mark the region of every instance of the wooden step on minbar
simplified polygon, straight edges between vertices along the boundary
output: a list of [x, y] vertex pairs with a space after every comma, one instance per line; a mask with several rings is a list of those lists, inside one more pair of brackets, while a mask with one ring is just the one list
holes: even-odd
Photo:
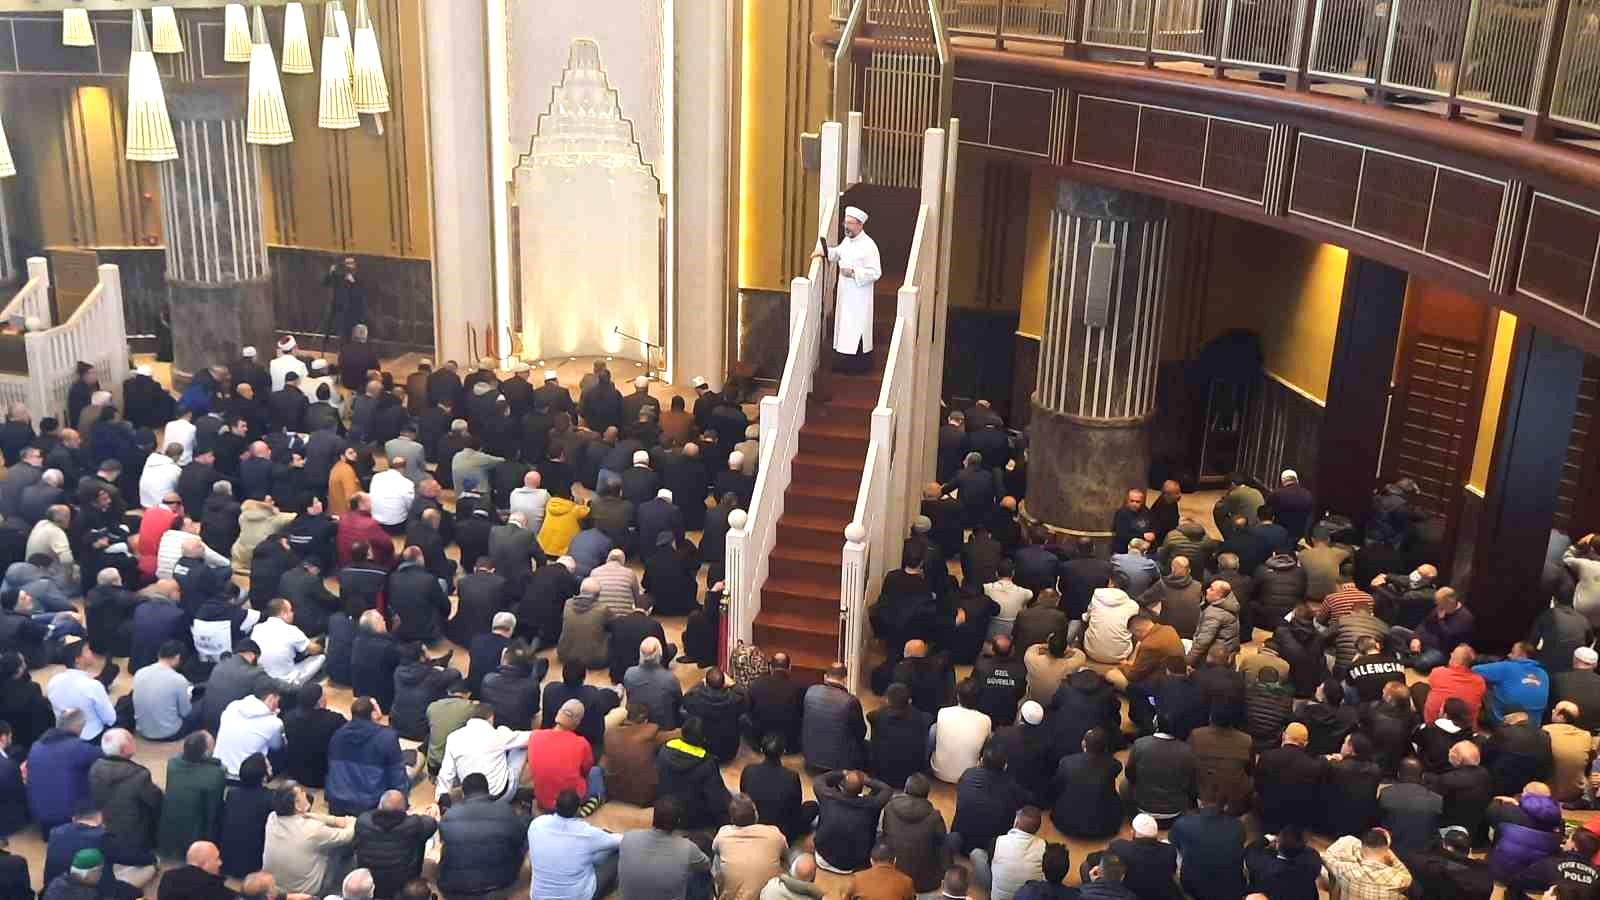
[[805, 425], [801, 428], [782, 515], [777, 522], [774, 548], [768, 558], [768, 575], [761, 592], [761, 608], [753, 624], [753, 640], [768, 656], [781, 651], [791, 655], [791, 670], [800, 679], [817, 682], [838, 657], [840, 588], [844, 531], [853, 518], [870, 439], [871, 415], [880, 393], [895, 309], [891, 295], [887, 303], [881, 295], [875, 305], [874, 372], [845, 376], [827, 371], [834, 357], [826, 337], [817, 379], [807, 403]]

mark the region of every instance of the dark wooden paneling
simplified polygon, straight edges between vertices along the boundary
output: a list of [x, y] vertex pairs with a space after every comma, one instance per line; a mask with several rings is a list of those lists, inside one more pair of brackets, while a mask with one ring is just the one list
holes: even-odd
[[1030, 399], [1036, 386], [1040, 347], [1040, 341], [1036, 338], [1018, 334], [1014, 340], [1013, 387], [1011, 401], [1011, 415], [1008, 420], [1015, 428], [1025, 428], [1031, 417]]
[[784, 291], [741, 291], [738, 360], [756, 366], [756, 377], [776, 380], [781, 379], [788, 352], [789, 312], [789, 295]]
[[1141, 109], [1136, 152], [1135, 169], [1140, 173], [1192, 185], [1201, 185], [1205, 166], [1208, 121], [1205, 117], [1145, 107]]
[[1436, 167], [1388, 154], [1368, 152], [1362, 169], [1355, 227], [1421, 249], [1427, 238], [1430, 205], [1432, 200]]
[[[433, 319], [433, 277], [431, 261], [356, 254], [367, 292], [368, 320], [372, 340], [383, 352], [430, 351], [434, 348]], [[310, 337], [324, 333], [328, 291], [320, 285], [321, 276], [342, 254], [274, 246], [269, 248], [276, 330]]]
[[990, 82], [958, 78], [953, 80], [952, 93], [952, 116], [960, 119], [961, 134], [960, 138], [963, 143], [988, 144], [994, 85]]
[[1432, 220], [1425, 248], [1429, 253], [1487, 274], [1490, 268], [1499, 216], [1505, 193], [1505, 186], [1448, 169], [1438, 169], [1434, 194]]
[[1134, 165], [1136, 136], [1140, 112], [1137, 105], [1081, 96], [1077, 103], [1073, 148], [1073, 159], [1078, 162], [1131, 171]]
[[1326, 398], [1326, 414], [1321, 432], [1316, 480], [1325, 506], [1359, 518], [1365, 514], [1379, 463], [1390, 378], [1402, 322], [1407, 276], [1405, 271], [1353, 254], [1347, 267]]
[[951, 306], [949, 310], [944, 366], [943, 391], [945, 399], [989, 400], [1008, 422], [1014, 422], [1017, 412], [1016, 407], [1006, 408], [1015, 398], [1016, 360], [1012, 351], [1018, 319], [1016, 311], [994, 312]]
[[993, 97], [993, 115], [989, 125], [989, 144], [998, 148], [1011, 149], [1021, 153], [1042, 156], [1048, 155], [1049, 133], [1053, 95], [1051, 91], [1000, 84], [995, 87]]
[[1289, 207], [1292, 211], [1347, 225], [1353, 221], [1360, 178], [1363, 152], [1360, 148], [1307, 136], [1300, 140], [1292, 181], [1292, 194]]
[[1476, 617], [1475, 644], [1491, 652], [1501, 651], [1524, 633], [1549, 600], [1538, 592], [1550, 527], [1554, 521], [1565, 443], [1548, 437], [1571, 432], [1584, 363], [1583, 352], [1519, 320], [1507, 377], [1494, 458], [1491, 466], [1468, 599]]
[[1537, 296], [1582, 314], [1586, 307], [1594, 272], [1596, 248], [1600, 246], [1600, 215], [1544, 196], [1536, 196], [1533, 202], [1518, 281], [1519, 291]]
[[1311, 490], [1319, 490], [1316, 480], [1324, 411], [1321, 406], [1276, 380], [1263, 374], [1252, 388], [1239, 454], [1241, 469], [1267, 485], [1278, 484], [1281, 471], [1292, 468], [1302, 475], [1303, 483]]
[[1595, 443], [1596, 412], [1600, 412], [1600, 358], [1586, 355], [1577, 397], [1573, 423], [1563, 465], [1555, 515], [1555, 527], [1575, 532], [1574, 537], [1593, 531], [1600, 520], [1600, 505], [1593, 501], [1592, 492], [1600, 487], [1600, 454], [1590, 451], [1600, 449]]
[[1212, 119], [1207, 147], [1205, 173], [1202, 185], [1209, 189], [1253, 200], [1261, 200], [1266, 186], [1267, 160], [1271, 136], [1270, 130], [1224, 120]]

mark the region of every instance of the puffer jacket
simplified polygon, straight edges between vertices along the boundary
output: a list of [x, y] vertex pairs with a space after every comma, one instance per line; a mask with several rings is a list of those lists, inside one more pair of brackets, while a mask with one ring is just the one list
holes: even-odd
[[722, 762], [731, 761], [738, 753], [740, 742], [740, 729], [739, 720], [748, 705], [744, 695], [738, 688], [713, 689], [703, 683], [687, 693], [681, 703], [683, 717], [700, 717], [708, 749]]
[[1387, 641], [1390, 627], [1382, 620], [1367, 612], [1352, 612], [1341, 617], [1324, 636], [1330, 643], [1337, 668], [1348, 668], [1357, 655], [1357, 648], [1360, 638], [1370, 636], [1378, 640], [1381, 645]]
[[1132, 649], [1132, 638], [1127, 623], [1132, 616], [1140, 612], [1140, 606], [1121, 589], [1109, 587], [1094, 589], [1089, 607], [1087, 622], [1083, 638], [1085, 651], [1091, 659], [1101, 662], [1117, 662], [1127, 657]]
[[801, 748], [808, 766], [827, 770], [856, 768], [864, 764], [866, 759], [865, 749], [866, 725], [861, 705], [858, 699], [840, 686], [824, 683], [809, 687], [804, 695], [801, 728]]
[[426, 712], [428, 706], [433, 702], [443, 698], [453, 677], [453, 670], [417, 661], [403, 664], [394, 671], [394, 699], [388, 710], [391, 725], [400, 736], [409, 740], [423, 741], [427, 739], [429, 729]]
[[94, 804], [103, 812], [106, 844], [123, 851], [146, 852], [155, 847], [163, 797], [163, 793], [154, 783], [148, 769], [132, 760], [119, 757], [105, 757], [94, 763], [89, 770], [90, 795]]
[[818, 776], [814, 782], [814, 790], [820, 808], [817, 830], [814, 837], [814, 847], [817, 853], [831, 868], [843, 871], [863, 869], [868, 865], [871, 846], [874, 842], [881, 813], [894, 793], [889, 786], [878, 779], [868, 778], [861, 793], [857, 795], [846, 794], [841, 787], [845, 771], [832, 771]]
[[1307, 576], [1296, 557], [1286, 553], [1275, 553], [1253, 572], [1252, 622], [1263, 627], [1272, 627], [1300, 602], [1306, 598]]
[[1495, 839], [1488, 858], [1490, 869], [1496, 880], [1506, 882], [1532, 863], [1559, 852], [1563, 843], [1562, 816], [1560, 805], [1552, 797], [1524, 792], [1517, 803], [1522, 816], [1511, 814], [1511, 818], [1523, 821], [1502, 821], [1495, 828]]
[[1240, 642], [1239, 601], [1231, 594], [1215, 603], [1208, 602], [1202, 612], [1188, 656], [1189, 665], [1194, 665], [1203, 660], [1213, 644], [1229, 647], [1230, 652], [1237, 652]]
[[485, 677], [480, 689], [480, 699], [495, 709], [497, 723], [516, 730], [528, 730], [535, 727], [534, 722], [540, 707], [540, 683], [548, 670], [548, 659], [539, 659], [535, 665], [519, 664], [503, 665]]
[[376, 807], [382, 794], [391, 789], [407, 792], [410, 786], [397, 734], [394, 730], [370, 720], [356, 719], [341, 727], [333, 734], [328, 751], [329, 767], [326, 785], [327, 800], [330, 810], [337, 815], [356, 815]]
[[1271, 684], [1255, 683], [1247, 686], [1245, 701], [1246, 724], [1244, 730], [1252, 737], [1255, 750], [1259, 752], [1277, 746], [1280, 737], [1293, 712], [1293, 695], [1287, 684]]
[[[566, 603], [562, 616], [562, 629], [556, 655], [562, 662], [575, 661], [590, 669], [604, 668], [609, 662], [609, 633], [606, 627], [608, 616], [607, 607], [599, 603], [597, 594], [581, 593]], [[552, 504], [562, 498], [552, 498]], [[548, 512], [546, 522], [548, 527], [549, 517]]]
[[728, 822], [728, 807], [731, 796], [723, 780], [717, 759], [705, 748], [693, 745], [676, 737], [661, 748], [656, 757], [657, 779], [657, 797], [674, 796], [682, 802], [686, 813], [681, 827], [685, 830], [714, 830]]
[[1159, 562], [1164, 570], [1170, 572], [1172, 559], [1178, 555], [1190, 559], [1192, 576], [1203, 574], [1212, 568], [1211, 562], [1217, 546], [1215, 541], [1209, 539], [1202, 524], [1194, 521], [1182, 521], [1178, 527], [1165, 535], [1158, 551]]
[[438, 887], [449, 895], [484, 894], [510, 886], [518, 879], [527, 848], [527, 824], [510, 805], [485, 797], [475, 797], [455, 803], [438, 823], [444, 849], [439, 864]]
[[360, 815], [356, 821], [354, 842], [357, 864], [371, 871], [375, 886], [374, 897], [391, 897], [396, 896], [408, 881], [421, 877], [424, 845], [438, 829], [438, 823], [433, 817], [425, 815], [410, 815], [403, 811], [371, 810]]
[[1279, 625], [1275, 629], [1273, 639], [1280, 656], [1290, 664], [1289, 681], [1296, 697], [1311, 698], [1325, 676], [1326, 662], [1323, 650], [1323, 638], [1316, 630], [1314, 622], [1309, 618], [1303, 621], [1292, 620]]
[[896, 867], [911, 878], [916, 892], [925, 893], [939, 889], [947, 863], [947, 854], [944, 845], [947, 828], [943, 815], [927, 799], [906, 794], [897, 794], [884, 806], [880, 826], [880, 839], [894, 850]]

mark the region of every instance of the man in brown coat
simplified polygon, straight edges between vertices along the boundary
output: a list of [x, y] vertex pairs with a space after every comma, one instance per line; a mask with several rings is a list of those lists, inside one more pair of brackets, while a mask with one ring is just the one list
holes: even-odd
[[879, 843], [872, 849], [869, 867], [854, 874], [851, 878], [845, 894], [846, 900], [914, 900], [916, 894], [910, 877], [895, 868], [895, 853], [888, 844]]
[[1129, 686], [1150, 677], [1167, 666], [1175, 658], [1182, 658], [1185, 652], [1182, 640], [1175, 629], [1168, 625], [1158, 624], [1145, 614], [1138, 614], [1129, 619], [1129, 627], [1135, 641], [1135, 647], [1131, 658], [1105, 673], [1105, 678], [1121, 691], [1127, 691]]
[[605, 737], [605, 752], [602, 761], [608, 798], [646, 807], [653, 805], [656, 799], [658, 779], [655, 761], [660, 747], [678, 735], [677, 730], [665, 731], [649, 720], [649, 708], [640, 703], [628, 703], [624, 723], [607, 731]]

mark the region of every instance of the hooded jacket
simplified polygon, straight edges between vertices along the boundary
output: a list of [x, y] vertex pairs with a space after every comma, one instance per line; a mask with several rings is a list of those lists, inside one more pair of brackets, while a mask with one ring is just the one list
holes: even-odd
[[225, 783], [225, 773], [218, 761], [209, 758], [197, 763], [178, 756], [169, 760], [166, 774], [165, 795], [162, 800], [158, 829], [158, 851], [166, 858], [183, 858], [193, 841], [205, 840], [215, 842], [220, 839]]
[[232, 548], [231, 557], [235, 572], [248, 575], [251, 571], [252, 557], [256, 546], [262, 543], [272, 533], [292, 522], [294, 515], [290, 513], [280, 513], [273, 507], [261, 501], [247, 500], [242, 503], [239, 518], [239, 534]]
[[686, 813], [681, 827], [685, 830], [713, 830], [727, 823], [730, 794], [722, 778], [717, 760], [706, 748], [693, 745], [680, 738], [675, 738], [662, 747], [656, 757], [658, 799], [665, 796], [675, 796], [682, 802]]
[[[556, 655], [563, 663], [576, 660], [591, 670], [607, 666], [609, 656], [609, 633], [606, 628], [608, 616], [607, 608], [599, 602], [597, 594], [581, 592], [566, 603], [562, 616], [562, 629]], [[560, 498], [552, 498], [552, 504]]]
[[400, 736], [409, 740], [424, 741], [428, 736], [427, 708], [432, 702], [442, 699], [454, 677], [453, 670], [445, 669], [420, 661], [400, 665], [394, 672], [394, 700], [388, 710], [392, 727]]
[[1208, 601], [1203, 609], [1188, 656], [1189, 665], [1195, 665], [1205, 658], [1211, 646], [1216, 644], [1228, 647], [1231, 653], [1238, 651], [1240, 640], [1239, 602], [1234, 595], [1230, 594], [1214, 603]]
[[895, 866], [911, 878], [915, 889], [920, 893], [939, 890], [948, 859], [948, 853], [945, 847], [946, 823], [942, 814], [925, 798], [897, 793], [883, 808], [880, 829], [880, 840], [895, 850]]
[[875, 842], [880, 815], [894, 793], [883, 781], [868, 778], [860, 794], [850, 796], [842, 788], [845, 771], [831, 771], [818, 776], [812, 785], [820, 808], [817, 830], [814, 837], [814, 847], [819, 857], [827, 862], [829, 869], [847, 872], [865, 868], [868, 864], [871, 845]]
[[748, 706], [744, 694], [736, 688], [728, 687], [718, 690], [703, 684], [692, 689], [681, 700], [682, 717], [699, 717], [702, 723], [708, 749], [722, 762], [729, 762], [738, 754], [740, 742], [740, 717]]
[[1190, 560], [1192, 573], [1203, 573], [1212, 569], [1212, 559], [1217, 543], [1208, 538], [1204, 527], [1200, 522], [1184, 521], [1176, 528], [1165, 535], [1158, 551], [1159, 562], [1170, 571], [1171, 561], [1175, 556], [1184, 556]]
[[1492, 803], [1489, 811], [1491, 820], [1495, 825], [1495, 839], [1488, 858], [1490, 871], [1498, 881], [1507, 882], [1529, 865], [1559, 852], [1564, 839], [1561, 806], [1550, 796], [1523, 792], [1517, 803], [1517, 812], [1500, 810]]
[[149, 853], [155, 846], [163, 796], [162, 790], [155, 785], [147, 768], [129, 759], [118, 757], [104, 757], [93, 764], [89, 771], [90, 792], [93, 803], [102, 810], [107, 844], [115, 846], [125, 857], [128, 851]]
[[1120, 662], [1132, 651], [1132, 637], [1128, 627], [1128, 620], [1140, 611], [1139, 605], [1121, 589], [1108, 587], [1094, 589], [1087, 615], [1087, 625], [1084, 631], [1084, 650], [1095, 661], [1111, 663]]
[[1311, 698], [1326, 675], [1326, 662], [1323, 650], [1323, 638], [1317, 631], [1313, 620], [1309, 618], [1303, 620], [1293, 619], [1277, 626], [1272, 637], [1279, 654], [1290, 666], [1289, 681], [1297, 698]]
[[1204, 592], [1199, 582], [1187, 573], [1181, 576], [1169, 575], [1164, 577], [1139, 597], [1141, 605], [1147, 607], [1160, 603], [1159, 621], [1172, 627], [1178, 632], [1179, 637], [1192, 639], [1200, 619], [1204, 603]]
[[354, 719], [334, 733], [328, 749], [329, 766], [326, 789], [329, 808], [335, 815], [355, 815], [374, 808], [385, 791], [392, 789], [408, 793], [410, 786], [397, 734], [393, 729], [369, 720]]
[[431, 816], [411, 815], [404, 811], [375, 810], [362, 813], [355, 824], [355, 849], [357, 865], [369, 869], [374, 881], [376, 898], [396, 896], [408, 881], [421, 877], [425, 844], [438, 830], [438, 822]]
[[1092, 728], [1104, 728], [1114, 746], [1120, 735], [1122, 713], [1120, 697], [1110, 683], [1092, 669], [1079, 669], [1068, 676], [1051, 700], [1047, 720], [1055, 732], [1055, 746], [1067, 752], [1076, 752], [1081, 745], [1084, 735]]
[[497, 723], [516, 730], [533, 729], [540, 707], [540, 683], [548, 670], [548, 660], [540, 658], [535, 664], [517, 664], [503, 665], [485, 677], [480, 687], [480, 699], [495, 709]]
[[589, 509], [566, 497], [552, 496], [546, 506], [545, 517], [538, 533], [538, 543], [547, 555], [555, 557], [565, 554], [573, 538], [579, 531], [581, 520], [589, 515]]
[[1252, 604], [1262, 625], [1279, 622], [1297, 603], [1306, 598], [1307, 577], [1296, 556], [1281, 552], [1272, 554], [1253, 574], [1253, 591]]

